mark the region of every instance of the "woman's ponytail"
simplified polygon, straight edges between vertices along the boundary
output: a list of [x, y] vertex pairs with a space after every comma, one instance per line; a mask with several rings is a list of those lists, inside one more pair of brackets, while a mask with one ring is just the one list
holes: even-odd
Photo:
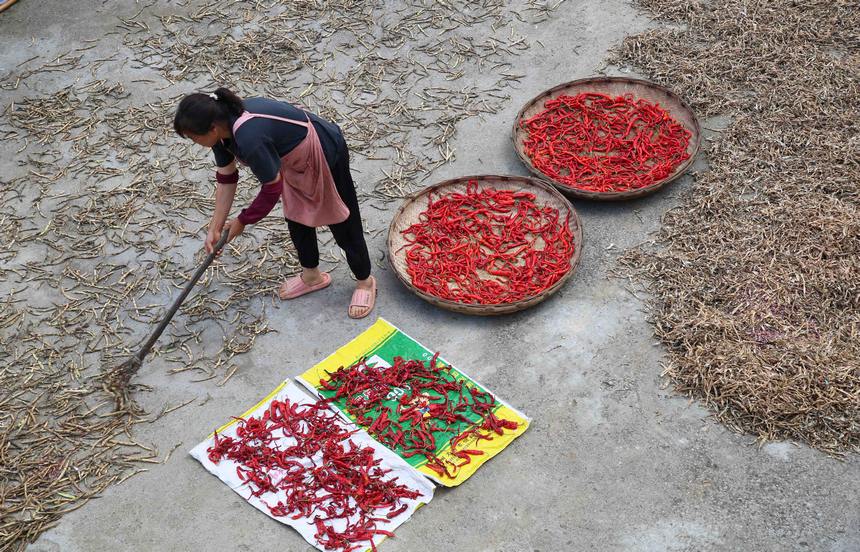
[[202, 135], [210, 131], [215, 122], [229, 125], [231, 118], [240, 116], [244, 111], [244, 105], [242, 99], [229, 89], [220, 87], [213, 93], [195, 93], [185, 96], [181, 101], [177, 109], [174, 119], [174, 128], [177, 134], [183, 137], [187, 134]]
[[229, 114], [235, 117], [239, 117], [244, 111], [244, 105], [242, 99], [228, 88], [220, 87], [213, 93], [217, 96], [219, 103], [220, 101]]

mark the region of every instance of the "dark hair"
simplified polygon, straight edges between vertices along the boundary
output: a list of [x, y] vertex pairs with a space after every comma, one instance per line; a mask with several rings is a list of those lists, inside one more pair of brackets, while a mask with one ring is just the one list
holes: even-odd
[[180, 102], [174, 118], [174, 128], [177, 134], [184, 137], [186, 133], [201, 135], [206, 134], [216, 122], [225, 123], [229, 125], [231, 116], [238, 117], [244, 112], [244, 105], [242, 99], [229, 89], [221, 87], [215, 90], [214, 94], [217, 99], [206, 93], [195, 93], [185, 96]]

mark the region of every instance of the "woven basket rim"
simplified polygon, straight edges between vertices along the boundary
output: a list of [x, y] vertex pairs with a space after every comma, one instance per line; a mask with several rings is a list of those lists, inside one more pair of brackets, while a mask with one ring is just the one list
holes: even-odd
[[[426, 301], [446, 309], [468, 314], [485, 315], [512, 313], [529, 307], [542, 301], [557, 291], [571, 278], [579, 263], [582, 251], [583, 235], [581, 220], [573, 205], [561, 193], [548, 183], [532, 176], [479, 174], [456, 177], [436, 183], [407, 196], [394, 214], [390, 223], [387, 241], [389, 263], [400, 281], [412, 292]], [[570, 259], [570, 268], [559, 280], [550, 287], [538, 294], [511, 303], [471, 304], [458, 302], [428, 294], [416, 288], [407, 274], [402, 273], [394, 261], [396, 255], [393, 242], [397, 225], [408, 207], [426, 196], [443, 188], [465, 184], [472, 180], [484, 185], [493, 181], [513, 181], [522, 186], [539, 188], [557, 200], [560, 206], [564, 206], [570, 215], [568, 224], [572, 232], [575, 246], [574, 251]]]
[[[691, 107], [683, 99], [670, 89], [648, 80], [629, 77], [602, 77], [588, 77], [571, 81], [556, 85], [538, 94], [525, 103], [518, 112], [514, 120], [511, 136], [516, 154], [531, 173], [541, 180], [549, 183], [566, 196], [599, 201], [614, 201], [638, 198], [654, 193], [680, 177], [689, 169], [700, 149], [702, 137], [699, 121]], [[542, 172], [533, 165], [531, 159], [520, 150], [521, 137], [526, 132], [519, 127], [527, 110], [547, 97], [557, 92], [591, 83], [608, 83], [606, 82], [631, 84], [631, 94], [636, 87], [644, 87], [656, 90], [670, 97], [680, 108], [684, 110], [692, 121], [693, 128], [686, 128], [692, 133], [691, 140], [692, 148], [688, 147], [689, 157], [683, 162], [668, 177], [642, 188], [620, 192], [596, 192], [578, 189], [557, 181]]]

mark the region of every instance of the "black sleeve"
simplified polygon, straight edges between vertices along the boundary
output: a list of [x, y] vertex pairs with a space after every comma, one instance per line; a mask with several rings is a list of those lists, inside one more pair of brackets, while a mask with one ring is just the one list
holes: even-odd
[[276, 149], [272, 143], [267, 140], [263, 140], [246, 153], [242, 153], [245, 162], [261, 184], [266, 184], [276, 179], [280, 171], [281, 161]]
[[225, 147], [219, 142], [212, 147], [212, 151], [214, 155], [216, 166], [220, 167], [224, 167], [230, 164], [234, 159], [234, 155]]

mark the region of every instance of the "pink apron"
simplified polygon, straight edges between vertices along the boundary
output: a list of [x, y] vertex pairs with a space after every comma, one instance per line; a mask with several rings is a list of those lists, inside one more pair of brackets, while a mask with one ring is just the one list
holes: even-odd
[[311, 227], [325, 226], [345, 221], [350, 213], [337, 192], [333, 178], [316, 131], [309, 118], [304, 122], [263, 114], [244, 112], [233, 125], [234, 136], [242, 124], [254, 117], [266, 118], [306, 127], [307, 135], [298, 145], [281, 158], [281, 172], [284, 180], [281, 193], [284, 217], [290, 220]]

